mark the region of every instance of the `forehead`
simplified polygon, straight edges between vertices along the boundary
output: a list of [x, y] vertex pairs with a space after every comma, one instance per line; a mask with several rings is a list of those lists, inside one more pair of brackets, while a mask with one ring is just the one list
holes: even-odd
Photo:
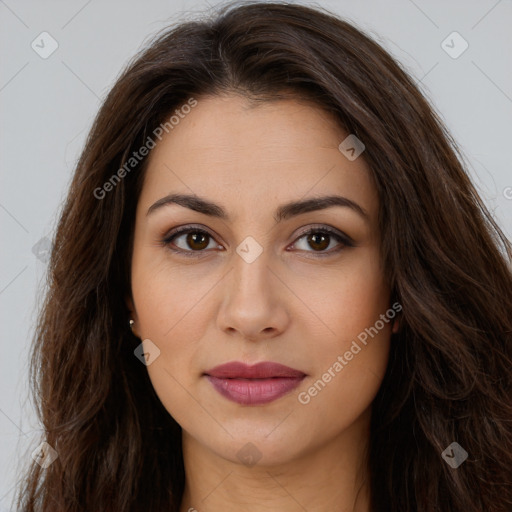
[[245, 98], [236, 95], [198, 98], [196, 106], [181, 116], [178, 123], [162, 137], [150, 154], [140, 201], [146, 203], [175, 191], [225, 199], [225, 204], [258, 206], [261, 210], [273, 197], [283, 201], [311, 195], [338, 193], [364, 204], [367, 211], [372, 215], [376, 207], [376, 192], [371, 181], [369, 169], [362, 156], [351, 162], [339, 149], [339, 145], [348, 135], [328, 113], [310, 103], [290, 99], [251, 104]]

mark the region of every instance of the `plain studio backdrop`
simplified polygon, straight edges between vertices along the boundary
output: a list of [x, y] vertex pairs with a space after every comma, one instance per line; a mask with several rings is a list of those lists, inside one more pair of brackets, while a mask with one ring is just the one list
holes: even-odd
[[[0, 223], [3, 238], [0, 283], [2, 349], [0, 380], [0, 512], [9, 511], [19, 469], [39, 444], [41, 432], [28, 397], [28, 355], [46, 270], [46, 256], [58, 213], [88, 131], [102, 101], [125, 64], [155, 32], [175, 21], [188, 19], [217, 2], [168, 0], [74, 0], [70, 1], [0, 0], [1, 69], [0, 73], [1, 145]], [[324, 0], [317, 3], [299, 2], [324, 7], [352, 22], [376, 40], [404, 65], [439, 113], [469, 161], [469, 172], [484, 200], [509, 238], [512, 234], [512, 176], [510, 162], [512, 115], [512, 68], [510, 61], [512, 42], [512, 0], [494, 0], [396, 0], [383, 2], [376, 0]]]

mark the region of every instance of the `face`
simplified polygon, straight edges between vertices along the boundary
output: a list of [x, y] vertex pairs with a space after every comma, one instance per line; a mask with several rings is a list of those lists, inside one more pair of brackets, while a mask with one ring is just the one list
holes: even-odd
[[[181, 425], [185, 437], [222, 458], [240, 463], [240, 450], [252, 443], [263, 463], [273, 464], [294, 459], [337, 438], [368, 414], [385, 372], [393, 323], [390, 316], [389, 288], [380, 262], [377, 224], [378, 198], [362, 155], [353, 161], [337, 148], [347, 136], [328, 115], [313, 105], [290, 99], [251, 107], [243, 97], [200, 97], [196, 106], [167, 133], [152, 151], [137, 208], [132, 266], [132, 298], [126, 300], [134, 321], [134, 332], [140, 337], [149, 356], [147, 370], [157, 395], [168, 412]], [[297, 371], [286, 376], [280, 367], [260, 367], [260, 374], [245, 374], [239, 369], [215, 376], [214, 367], [234, 361], [251, 365], [262, 362], [276, 362]], [[329, 203], [311, 199], [339, 196]], [[172, 201], [170, 195], [193, 196]]]

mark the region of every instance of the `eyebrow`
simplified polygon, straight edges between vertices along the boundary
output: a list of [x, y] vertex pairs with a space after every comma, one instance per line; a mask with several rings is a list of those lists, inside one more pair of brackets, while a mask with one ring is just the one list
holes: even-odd
[[[361, 216], [365, 221], [369, 222], [369, 216], [365, 209], [355, 202], [345, 197], [337, 195], [330, 195], [326, 196], [314, 197], [303, 200], [286, 203], [278, 207], [275, 213], [274, 218], [277, 223], [305, 213], [321, 210], [336, 206], [350, 208]], [[154, 202], [147, 211], [146, 216], [167, 205], [176, 204], [200, 213], [227, 221], [229, 216], [223, 207], [210, 201], [196, 195], [182, 194], [170, 194]]]

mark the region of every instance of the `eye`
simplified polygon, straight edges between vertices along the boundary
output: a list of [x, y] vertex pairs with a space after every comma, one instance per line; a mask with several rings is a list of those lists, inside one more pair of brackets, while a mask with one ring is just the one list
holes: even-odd
[[[184, 226], [173, 231], [162, 240], [162, 244], [174, 252], [183, 253], [189, 253], [186, 255], [195, 256], [207, 249], [208, 248], [222, 247], [215, 243], [211, 247], [211, 243], [215, 241], [210, 233], [202, 229], [189, 226]], [[173, 248], [173, 244], [177, 249]]]
[[[354, 243], [348, 236], [327, 226], [323, 226], [321, 227], [313, 227], [302, 233], [302, 234], [292, 246], [308, 252], [315, 252], [320, 253], [319, 256], [322, 256], [340, 252], [345, 247], [353, 247]], [[332, 250], [332, 242], [338, 242], [338, 248]], [[304, 239], [303, 247], [297, 247], [302, 239]], [[313, 248], [313, 251], [309, 251], [308, 247]], [[331, 250], [327, 250], [330, 246]]]

